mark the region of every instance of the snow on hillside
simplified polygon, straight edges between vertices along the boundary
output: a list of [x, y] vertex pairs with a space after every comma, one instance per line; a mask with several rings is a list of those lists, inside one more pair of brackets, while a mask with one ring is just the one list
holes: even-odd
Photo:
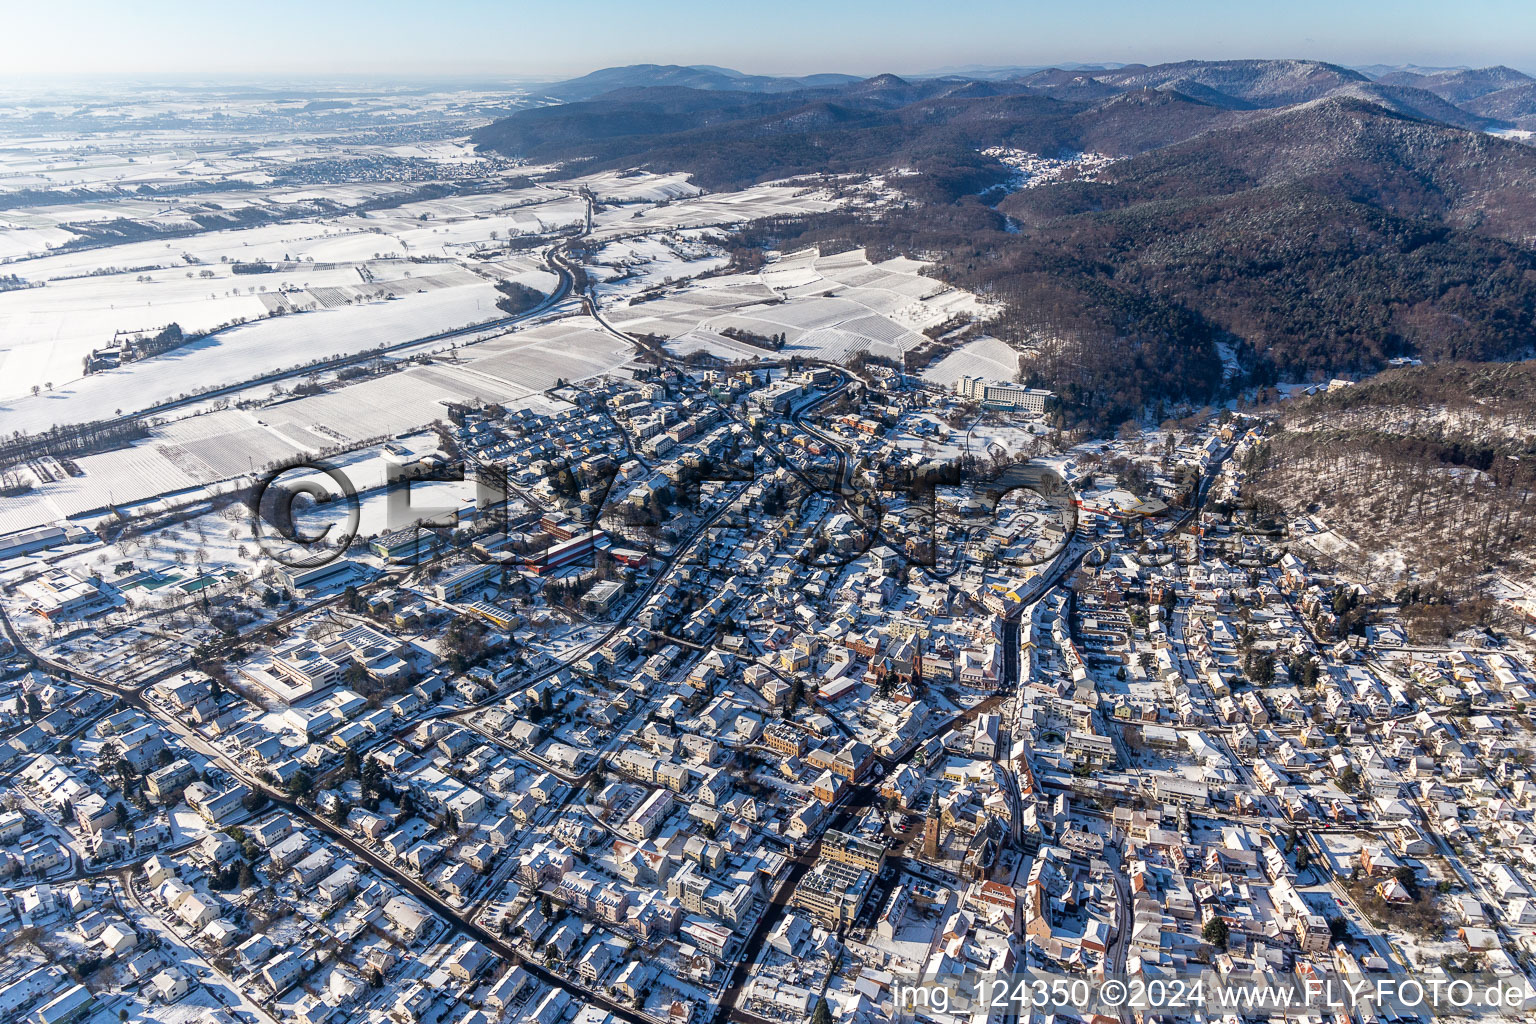
[[922, 374], [923, 380], [946, 387], [952, 385], [963, 375], [991, 380], [1010, 381], [1016, 380], [1019, 364], [1019, 353], [998, 338], [984, 336], [966, 343], [927, 368]]

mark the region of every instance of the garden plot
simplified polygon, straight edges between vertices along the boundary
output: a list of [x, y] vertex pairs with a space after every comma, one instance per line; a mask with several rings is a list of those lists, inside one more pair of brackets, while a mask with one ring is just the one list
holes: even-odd
[[905, 341], [899, 344], [889, 343], [846, 328], [832, 327], [808, 331], [794, 343], [786, 345], [783, 351], [790, 355], [797, 355], [829, 362], [842, 362], [858, 352], [900, 361], [906, 351], [922, 343], [922, 336], [910, 333], [904, 335]]
[[676, 307], [691, 313], [701, 310], [717, 310], [776, 303], [782, 298], [766, 287], [756, 286], [749, 281], [715, 289], [707, 286], [707, 282], [700, 282], [685, 291], [676, 293], [667, 297]]
[[947, 387], [953, 385], [962, 375], [991, 380], [1012, 381], [1018, 376], [1019, 353], [999, 339], [988, 336], [975, 339], [946, 355], [923, 372], [922, 378], [931, 383]]
[[397, 157], [426, 159], [446, 163], [475, 163], [480, 159], [473, 145], [465, 141], [445, 141], [397, 145], [386, 147], [385, 152]]
[[759, 274], [759, 278], [765, 286], [776, 291], [782, 291], [803, 288], [818, 284], [826, 280], [816, 271], [814, 259], [770, 265]]
[[141, 149], [116, 153], [105, 152], [77, 155], [62, 153], [39, 153], [31, 162], [6, 162], [7, 169], [15, 167], [19, 175], [5, 180], [6, 189], [35, 188], [89, 188], [93, 186], [167, 182], [173, 180], [190, 159], [168, 151], [156, 153]]
[[339, 390], [294, 401], [260, 412], [260, 421], [284, 437], [321, 437], [327, 446], [348, 445], [418, 427], [445, 416], [447, 401], [456, 400], [444, 387], [412, 370], [364, 381]]
[[883, 316], [872, 314], [858, 317], [843, 324], [842, 329], [853, 334], [869, 338], [873, 344], [886, 347], [897, 347], [903, 350], [911, 344], [911, 331]]
[[263, 413], [265, 425], [292, 445], [296, 450], [311, 451], [319, 451], [335, 443], [337, 438], [317, 432], [285, 415], [274, 417], [271, 412]]
[[693, 282], [683, 289], [645, 300], [631, 298], [629, 306], [615, 306], [604, 311], [610, 322], [624, 325], [624, 329], [674, 338], [694, 330], [703, 319], [712, 315], [768, 306], [781, 300], [782, 295], [758, 283], [747, 275], [734, 275]]
[[1000, 305], [989, 304], [972, 294], [956, 289], [949, 289], [924, 300], [918, 305], [899, 311], [899, 315], [911, 315], [917, 320], [935, 324], [957, 316], [967, 316], [982, 320], [995, 318], [1001, 311]]
[[565, 193], [537, 186], [413, 201], [392, 209], [370, 212], [367, 216], [369, 220], [386, 224], [394, 228], [412, 227], [421, 222], [451, 221], [486, 216], [512, 210], [571, 198]]
[[0, 535], [21, 531], [62, 520], [66, 515], [43, 491], [33, 490], [19, 496], [8, 497], [0, 505]]
[[[153, 570], [180, 577], [183, 583], [196, 577], [180, 568], [201, 564], [208, 570], [234, 569], [243, 576], [255, 576], [258, 567], [249, 548], [253, 538], [249, 510], [243, 503], [235, 502], [216, 512], [209, 512], [181, 523], [141, 534], [130, 534], [105, 547], [95, 547], [61, 560], [58, 564], [67, 571], [101, 573], [103, 566], [114, 566], [124, 561], [133, 561], [135, 570]], [[161, 585], [132, 588], [124, 594], [134, 603], [161, 589]], [[149, 633], [144, 639], [153, 646], [159, 638]], [[173, 581], [166, 589], [179, 590]], [[103, 645], [109, 653], [115, 645]]]
[[172, 199], [149, 200], [115, 199], [108, 203], [64, 205], [40, 208], [40, 212], [62, 225], [122, 219], [161, 225], [190, 222], [190, 214], [197, 213], [215, 217], [238, 212], [248, 208], [266, 204], [261, 192], [253, 188], [248, 191], [225, 191], [179, 195]]
[[386, 234], [358, 230], [337, 232], [291, 243], [287, 248], [287, 254], [297, 259], [312, 260], [317, 263], [363, 262], [374, 258], [375, 254], [388, 258], [406, 256], [406, 248], [398, 239]]
[[677, 356], [684, 357], [701, 352], [729, 362], [745, 362], [763, 358], [771, 354], [762, 348], [730, 339], [707, 330], [700, 329], [688, 332], [673, 339], [667, 346], [668, 350]]
[[200, 483], [169, 460], [150, 443], [142, 443], [133, 447], [83, 457], [75, 461], [84, 475], [54, 482], [0, 504], [0, 530], [10, 532], [113, 506], [135, 505], [163, 495], [179, 493], [198, 487]]
[[297, 440], [319, 435], [330, 444], [352, 443], [420, 428], [445, 417], [448, 403], [497, 403], [514, 407], [553, 408], [539, 393], [561, 380], [574, 381], [613, 370], [627, 361], [632, 351], [588, 319], [569, 318], [557, 323], [523, 330], [462, 350], [458, 363], [439, 362], [364, 381], [328, 393], [289, 402], [260, 412], [258, 422], [284, 437]]
[[551, 189], [531, 187], [482, 194], [455, 196], [406, 203], [394, 208], [369, 212], [357, 218], [369, 228], [395, 233], [416, 231], [426, 228], [480, 223], [484, 225], [483, 239], [491, 229], [503, 230], [506, 224], [484, 224], [489, 219], [504, 216], [520, 215], [527, 219], [540, 210], [551, 222], [574, 223], [585, 216], [584, 205], [577, 197]]
[[371, 182], [371, 183], [320, 184], [292, 188], [278, 188], [261, 191], [264, 202], [279, 206], [320, 201], [337, 204], [346, 207], [354, 206], [384, 197], [409, 193], [414, 186], [408, 183]]
[[[292, 442], [260, 424], [253, 413], [231, 412], [190, 418], [170, 423], [155, 431], [155, 444], [163, 449], [173, 449], [181, 452], [185, 462], [172, 458], [184, 471], [204, 482], [228, 478], [258, 470], [265, 465], [300, 453]], [[325, 445], [316, 445], [310, 450], [317, 450]]]
[[863, 249], [851, 249], [837, 253], [816, 257], [815, 264], [818, 271], [828, 276], [833, 276], [836, 271], [843, 271], [863, 268], [870, 265]]
[[[262, 414], [263, 420], [269, 419], [285, 435], [289, 423], [326, 438], [332, 444], [351, 444], [416, 428], [445, 417], [448, 403], [471, 401], [469, 393], [457, 393], [434, 372], [435, 368], [415, 368], [292, 402]], [[509, 401], [516, 397], [516, 391], [502, 387], [485, 397], [483, 401]]]
[[0, 533], [21, 530], [113, 506], [145, 506], [169, 494], [186, 494], [230, 478], [246, 476], [282, 459], [413, 431], [444, 418], [449, 403], [490, 403], [552, 411], [559, 407], [539, 394], [560, 379], [572, 381], [608, 372], [627, 362], [631, 350], [588, 319], [574, 319], [510, 334], [469, 350], [461, 362], [420, 366], [255, 412], [226, 410], [180, 420], [156, 428], [147, 439], [127, 448], [83, 457], [76, 461], [84, 475], [55, 481], [0, 505]]
[[[22, 225], [34, 227], [59, 226], [70, 223], [86, 224], [117, 219], [146, 220], [160, 216], [175, 208], [164, 202], [130, 199], [104, 200], [93, 202], [88, 201], [69, 204], [25, 207], [9, 212], [6, 216]], [[186, 206], [188, 200], [182, 199], [177, 205]], [[68, 238], [76, 237], [69, 233]]]
[[733, 314], [728, 314], [717, 321], [733, 326], [762, 329], [764, 324], [796, 334], [840, 324], [861, 317], [867, 313], [867, 308], [852, 300], [822, 297], [793, 299], [779, 304], [748, 308]]

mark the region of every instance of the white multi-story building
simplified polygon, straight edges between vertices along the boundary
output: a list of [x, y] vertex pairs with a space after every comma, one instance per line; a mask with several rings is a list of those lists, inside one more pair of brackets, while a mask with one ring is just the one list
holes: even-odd
[[968, 376], [961, 376], [954, 385], [955, 392], [962, 397], [990, 406], [1022, 410], [1037, 413], [1044, 413], [1048, 401], [1054, 394], [1047, 390], [1029, 388], [1013, 383], [986, 380]]

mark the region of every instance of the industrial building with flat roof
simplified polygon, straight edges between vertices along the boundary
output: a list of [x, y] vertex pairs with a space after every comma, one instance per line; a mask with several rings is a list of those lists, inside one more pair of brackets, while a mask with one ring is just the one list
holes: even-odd
[[537, 574], [572, 565], [599, 550], [606, 550], [611, 543], [603, 531], [593, 530], [560, 542], [525, 560], [526, 568]]

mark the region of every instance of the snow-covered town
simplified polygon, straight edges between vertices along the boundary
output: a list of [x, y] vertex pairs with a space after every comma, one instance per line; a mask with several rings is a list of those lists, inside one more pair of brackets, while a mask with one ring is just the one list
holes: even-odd
[[[1535, 589], [1511, 577], [1498, 609], [1508, 627], [1422, 636], [1404, 614], [1420, 593], [1352, 573], [1321, 510], [1279, 521], [1249, 498], [1279, 407], [1230, 400], [1130, 421], [1110, 438], [1064, 429], [1061, 398], [1029, 372], [1038, 350], [997, 330], [1002, 301], [947, 284], [929, 260], [827, 244], [743, 253], [732, 233], [772, 219], [881, 208], [894, 201], [882, 178], [827, 174], [716, 194], [661, 170], [563, 172], [472, 151], [464, 127], [497, 100], [469, 92], [396, 97], [368, 115], [399, 127], [361, 140], [281, 101], [221, 101], [202, 111], [271, 135], [253, 145], [220, 128], [108, 133], [66, 165], [36, 125], [5, 127], [0, 192], [74, 190], [0, 214], [0, 328], [31, 339], [1, 352], [0, 539], [0, 1019], [38, 1024], [513, 1024], [759, 1024], [770, 1021], [966, 1024], [1023, 1019], [1027, 1009], [910, 1001], [915, 986], [1029, 971], [1070, 979], [1493, 975], [1526, 980], [1536, 953]], [[999, 149], [1015, 190], [1098, 177], [1112, 159]], [[1115, 1024], [1133, 1015], [1061, 1012], [1039, 1020]], [[169, 99], [141, 111], [150, 121], [180, 117]], [[1139, 1022], [1219, 1016], [1135, 1011]]]

